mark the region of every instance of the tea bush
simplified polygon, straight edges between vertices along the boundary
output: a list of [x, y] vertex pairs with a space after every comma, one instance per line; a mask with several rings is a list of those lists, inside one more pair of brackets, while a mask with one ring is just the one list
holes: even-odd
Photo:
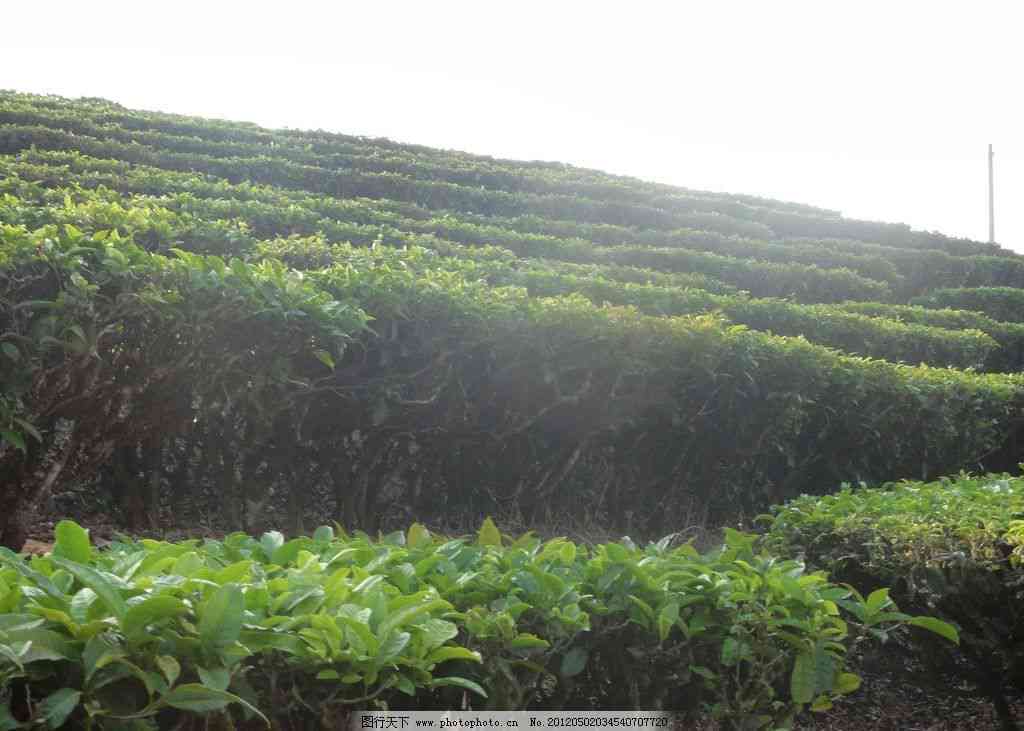
[[940, 289], [913, 299], [912, 304], [934, 309], [948, 308], [970, 310], [980, 312], [996, 320], [1008, 322], [1024, 322], [1024, 290], [1013, 287], [966, 287], [964, 288]]
[[967, 684], [991, 699], [1005, 722], [1010, 716], [1007, 694], [1024, 692], [1024, 478], [1001, 474], [971, 476], [966, 474], [930, 483], [901, 482], [874, 489], [846, 487], [837, 494], [820, 497], [804, 496], [774, 510], [764, 544], [770, 550], [804, 557], [809, 564], [829, 571], [833, 578], [862, 588], [885, 583], [900, 606], [942, 618], [958, 627], [962, 642], [957, 652], [931, 643], [929, 638], [911, 635], [913, 655], [927, 659], [930, 672], [922, 676], [941, 684]]
[[805, 708], [822, 709], [859, 686], [859, 678], [843, 669], [848, 645], [866, 632], [885, 637], [907, 623], [927, 627], [955, 643], [956, 631], [934, 619], [901, 615], [883, 589], [864, 598], [795, 563], [754, 552], [755, 537], [729, 531], [726, 547], [702, 555], [688, 545], [671, 547], [671, 537], [640, 549], [627, 540], [587, 547], [560, 538], [543, 542], [529, 535], [511, 540], [487, 520], [476, 537], [443, 539], [417, 524], [376, 541], [322, 527], [311, 536], [288, 540], [274, 531], [257, 539], [241, 534], [200, 542], [120, 541], [101, 551], [91, 547], [87, 532], [69, 520], [58, 524], [53, 554], [28, 560], [0, 548], [0, 727], [139, 729], [173, 726], [183, 714], [232, 717], [239, 722], [340, 727], [347, 711], [358, 708], [454, 708], [468, 700], [475, 709], [596, 708], [671, 709], [693, 718], [710, 716], [738, 729], [787, 725]]

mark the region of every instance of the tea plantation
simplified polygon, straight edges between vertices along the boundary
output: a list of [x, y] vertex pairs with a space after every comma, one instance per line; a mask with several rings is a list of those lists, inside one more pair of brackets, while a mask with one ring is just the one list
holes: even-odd
[[[0, 547], [0, 728], [339, 728], [356, 708], [663, 708], [735, 728], [786, 728], [811, 707], [822, 712], [861, 683], [847, 663], [852, 650], [884, 640], [993, 700], [1005, 729], [1024, 684], [1019, 647], [1021, 517], [1017, 471], [1024, 404], [1024, 257], [1002, 248], [780, 201], [683, 189], [555, 163], [512, 161], [320, 131], [268, 130], [251, 124], [130, 110], [106, 100], [0, 93]], [[43, 517], [85, 517], [100, 510], [125, 536], [99, 550], [76, 521], [58, 521], [52, 553], [28, 559], [18, 554]], [[694, 525], [725, 529], [724, 545], [694, 547], [677, 536]], [[771, 510], [763, 536], [735, 531]], [[487, 517], [546, 537], [503, 535]], [[196, 537], [183, 541], [149, 539], [171, 528]], [[559, 532], [595, 539], [546, 538]]]

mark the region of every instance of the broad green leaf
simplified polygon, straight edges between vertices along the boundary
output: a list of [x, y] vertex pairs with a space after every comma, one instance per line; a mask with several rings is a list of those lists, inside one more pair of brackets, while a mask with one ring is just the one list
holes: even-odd
[[125, 635], [131, 638], [145, 631], [148, 625], [162, 620], [169, 619], [186, 614], [188, 609], [184, 602], [176, 597], [164, 595], [150, 597], [130, 608], [122, 621], [122, 628]]
[[99, 598], [116, 617], [122, 619], [128, 611], [128, 606], [118, 590], [110, 581], [94, 569], [53, 555], [50, 560], [71, 573], [85, 586], [93, 590]]
[[82, 658], [85, 671], [85, 678], [87, 682], [99, 670], [116, 660], [125, 657], [125, 653], [117, 641], [109, 633], [102, 633], [93, 637], [87, 642], [83, 651]]
[[40, 588], [47, 594], [61, 602], [66, 600], [65, 594], [44, 575], [29, 567], [22, 558], [5, 547], [0, 546], [0, 562], [6, 564], [25, 578], [31, 586], [36, 586]]
[[869, 615], [877, 613], [891, 603], [889, 596], [889, 589], [883, 588], [874, 591], [869, 595], [865, 603]]
[[551, 646], [549, 642], [531, 633], [520, 633], [513, 639], [509, 641], [508, 646], [513, 649], [545, 649]]
[[395, 682], [394, 687], [401, 692], [411, 697], [415, 695], [416, 691], [416, 684], [411, 679], [404, 675], [400, 675]]
[[198, 666], [197, 671], [203, 686], [223, 691], [226, 690], [230, 682], [230, 674], [226, 668], [213, 668], [209, 669]]
[[313, 539], [318, 542], [329, 542], [334, 540], [335, 536], [334, 529], [330, 526], [323, 525], [318, 527], [313, 534]]
[[74, 521], [68, 520], [61, 520], [55, 528], [55, 541], [53, 555], [60, 556], [81, 564], [86, 564], [90, 561], [91, 553], [91, 547], [88, 532]]
[[328, 352], [324, 350], [314, 350], [314, 356], [331, 370], [335, 370], [335, 362], [333, 356]]
[[813, 700], [815, 689], [815, 674], [816, 670], [815, 653], [811, 651], [805, 651], [798, 654], [792, 671], [790, 688], [792, 700], [799, 704], [807, 704]]
[[391, 635], [387, 640], [382, 643], [378, 652], [378, 658], [388, 661], [400, 654], [410, 642], [411, 636], [409, 632], [398, 632]]
[[731, 667], [735, 665], [739, 658], [739, 642], [733, 637], [726, 637], [723, 643], [721, 653], [721, 661], [724, 666]]
[[673, 601], [665, 605], [658, 614], [658, 629], [659, 641], [664, 642], [668, 637], [672, 628], [679, 619], [680, 606], [678, 602]]
[[422, 623], [418, 628], [421, 639], [422, 645], [425, 649], [431, 649], [439, 647], [449, 640], [455, 637], [458, 633], [458, 627], [453, 623], [446, 620], [431, 618]]
[[491, 546], [500, 547], [502, 544], [501, 533], [491, 518], [486, 517], [478, 533], [478, 545], [485, 546]]
[[378, 632], [383, 635], [395, 629], [407, 626], [418, 616], [438, 610], [448, 609], [451, 605], [446, 601], [439, 599], [433, 599], [399, 610], [387, 618], [378, 628]]
[[848, 694], [857, 690], [861, 684], [861, 679], [858, 675], [851, 673], [840, 673], [836, 679], [835, 692], [842, 694]]
[[810, 707], [811, 712], [823, 712], [831, 709], [834, 706], [831, 700], [827, 695], [823, 694], [815, 698]]
[[85, 624], [88, 620], [88, 611], [97, 598], [97, 595], [91, 588], [85, 587], [74, 594], [71, 600], [69, 609], [71, 617], [80, 624]]
[[283, 535], [277, 531], [272, 531], [264, 533], [260, 540], [260, 543], [268, 560], [272, 560], [275, 551], [283, 545], [285, 541]]
[[222, 710], [232, 703], [241, 705], [260, 717], [269, 728], [270, 723], [266, 716], [255, 707], [240, 697], [231, 693], [214, 689], [195, 683], [191, 683], [178, 686], [162, 697], [161, 703], [179, 709], [201, 714], [205, 714]]
[[463, 647], [447, 646], [438, 648], [425, 657], [426, 662], [436, 664], [451, 660], [463, 660], [475, 662], [483, 662], [479, 652], [472, 651]]
[[418, 523], [413, 523], [409, 528], [407, 532], [406, 545], [413, 548], [430, 543], [430, 532], [422, 525]]
[[431, 687], [454, 686], [463, 688], [471, 691], [484, 698], [488, 697], [487, 693], [480, 685], [473, 681], [457, 676], [434, 678], [430, 683]]
[[585, 668], [588, 658], [588, 652], [585, 648], [577, 646], [571, 649], [563, 656], [559, 672], [562, 677], [569, 678], [579, 674]]
[[37, 628], [16, 630], [7, 632], [6, 643], [12, 646], [22, 646], [21, 655], [21, 661], [26, 664], [42, 660], [65, 660], [74, 659], [77, 654], [73, 646], [63, 635], [51, 630]]
[[50, 729], [59, 729], [78, 705], [81, 697], [81, 692], [70, 688], [61, 688], [48, 696], [41, 702], [38, 709], [37, 716], [47, 724]]
[[941, 636], [956, 644], [959, 644], [959, 634], [957, 629], [952, 625], [942, 620], [933, 617], [925, 616], [919, 616], [909, 619], [908, 624], [925, 629]]
[[173, 656], [165, 655], [157, 655], [154, 660], [166, 679], [168, 687], [172, 687], [180, 675], [181, 670], [179, 662]]
[[236, 641], [239, 637], [242, 625], [244, 608], [244, 598], [238, 584], [227, 584], [214, 591], [212, 595], [200, 608], [198, 629], [201, 642], [212, 651], [222, 648]]
[[308, 539], [301, 537], [286, 542], [276, 548], [271, 557], [271, 563], [283, 566], [291, 563], [295, 560], [299, 553], [308, 543]]

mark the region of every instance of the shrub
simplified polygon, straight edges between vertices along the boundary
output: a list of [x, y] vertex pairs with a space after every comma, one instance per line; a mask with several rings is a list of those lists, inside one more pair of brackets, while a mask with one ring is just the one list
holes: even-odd
[[91, 547], [87, 532], [68, 520], [57, 525], [54, 553], [28, 561], [0, 548], [0, 719], [8, 729], [31, 723], [56, 730], [69, 721], [79, 727], [105, 729], [170, 727], [189, 713], [279, 724], [336, 726], [352, 708], [453, 708], [467, 690], [475, 707], [502, 709], [549, 708], [663, 708], [720, 719], [735, 728], [787, 725], [805, 707], [821, 709], [860, 684], [843, 666], [849, 642], [866, 631], [885, 637], [904, 623], [927, 625], [955, 642], [953, 629], [929, 618], [900, 615], [883, 589], [865, 599], [796, 564], [753, 552], [753, 537], [731, 531], [726, 547], [701, 555], [688, 545], [669, 548], [671, 537], [640, 550], [628, 540], [587, 548], [565, 540], [507, 539], [488, 519], [475, 538], [444, 539], [418, 525], [376, 541], [319, 528], [313, 536], [287, 540], [279, 533], [172, 544], [151, 540], [119, 542], [100, 552]]
[[935, 309], [949, 308], [976, 311], [984, 314], [995, 320], [1009, 322], [1024, 322], [1024, 290], [1013, 287], [978, 287], [970, 288], [942, 289], [933, 291], [923, 296], [913, 299], [910, 304]]
[[1007, 693], [1024, 691], [1024, 520], [1024, 479], [1003, 474], [977, 476], [963, 475], [930, 483], [903, 482], [872, 489], [845, 487], [840, 493], [823, 497], [804, 496], [774, 510], [765, 542], [769, 550], [804, 556], [811, 565], [827, 570], [834, 578], [862, 588], [883, 583], [892, 587], [892, 595], [902, 607], [935, 615], [957, 626], [961, 637], [960, 651], [934, 644], [927, 636], [911, 635], [912, 648], [927, 659], [931, 673], [923, 677], [958, 685], [965, 681], [992, 700], [1005, 723], [1011, 723]]

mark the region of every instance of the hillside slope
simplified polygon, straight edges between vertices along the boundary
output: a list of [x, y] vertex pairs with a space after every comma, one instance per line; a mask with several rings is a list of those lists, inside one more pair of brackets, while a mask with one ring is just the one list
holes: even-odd
[[966, 468], [1016, 464], [1024, 347], [1024, 258], [993, 245], [842, 217], [836, 212], [772, 200], [687, 190], [559, 164], [509, 161], [380, 140], [129, 110], [110, 102], [4, 92], [0, 94], [0, 324], [0, 473], [13, 476], [0, 501], [0, 544], [20, 545], [29, 513], [57, 485], [88, 484], [110, 493], [131, 525], [212, 513], [223, 525], [249, 527], [286, 519], [296, 529], [313, 513], [370, 529], [413, 518], [438, 522], [492, 511], [534, 522], [566, 517], [642, 533], [752, 512], [797, 493], [831, 491], [844, 481], [928, 478]]

